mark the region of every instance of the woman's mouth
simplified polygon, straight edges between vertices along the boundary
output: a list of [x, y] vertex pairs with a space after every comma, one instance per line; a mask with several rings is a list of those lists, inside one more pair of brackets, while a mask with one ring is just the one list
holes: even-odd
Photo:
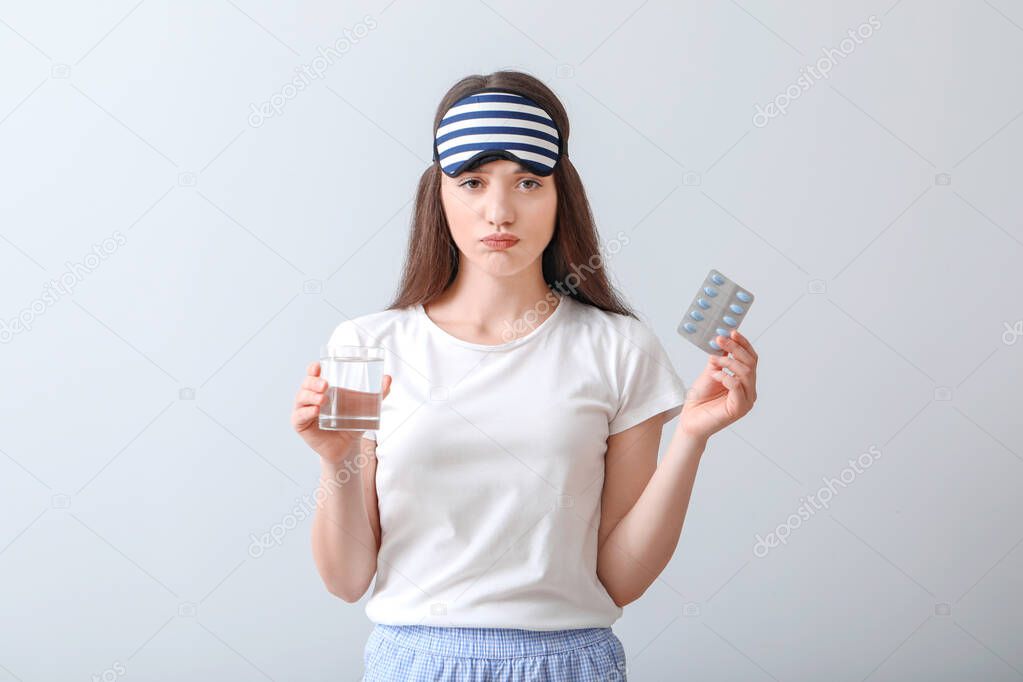
[[507, 249], [515, 245], [519, 240], [518, 238], [510, 235], [489, 235], [480, 241], [489, 248], [495, 250], [502, 250]]

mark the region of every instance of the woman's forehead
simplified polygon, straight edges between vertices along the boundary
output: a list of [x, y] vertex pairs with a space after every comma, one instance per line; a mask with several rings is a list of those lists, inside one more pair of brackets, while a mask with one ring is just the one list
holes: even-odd
[[491, 173], [510, 174], [534, 174], [532, 171], [519, 162], [505, 159], [486, 159], [481, 163], [477, 164], [463, 172]]

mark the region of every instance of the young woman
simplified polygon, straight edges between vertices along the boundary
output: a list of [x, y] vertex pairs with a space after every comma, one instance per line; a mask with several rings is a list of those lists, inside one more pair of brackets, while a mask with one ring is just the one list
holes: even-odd
[[[505, 71], [462, 79], [445, 95], [434, 119], [434, 163], [420, 178], [404, 274], [397, 297], [386, 310], [339, 323], [329, 342], [387, 347], [379, 432], [320, 431], [316, 420], [326, 390], [316, 362], [311, 363], [296, 399], [292, 425], [321, 459], [323, 500], [314, 517], [312, 543], [316, 566], [328, 590], [348, 602], [358, 601], [377, 578], [365, 611], [375, 626], [364, 650], [365, 680], [625, 680], [625, 651], [610, 627], [627, 604], [639, 598], [669, 562], [679, 539], [696, 472], [709, 437], [750, 411], [755, 399], [757, 353], [738, 331], [716, 340], [728, 355], [711, 356], [688, 396], [656, 334], [619, 300], [603, 270], [597, 232], [580, 179], [567, 155], [569, 125], [563, 106], [545, 85], [527, 74]], [[662, 462], [657, 462], [663, 424], [681, 414]]]

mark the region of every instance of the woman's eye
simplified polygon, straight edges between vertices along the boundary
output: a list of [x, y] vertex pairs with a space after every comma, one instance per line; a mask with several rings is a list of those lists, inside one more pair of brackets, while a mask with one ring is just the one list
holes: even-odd
[[[476, 189], [481, 181], [477, 178], [469, 178], [458, 184], [461, 187], [466, 187], [470, 189]], [[534, 189], [543, 185], [537, 181], [529, 178], [521, 180], [520, 184], [527, 183], [532, 183], [526, 187], [528, 189]]]

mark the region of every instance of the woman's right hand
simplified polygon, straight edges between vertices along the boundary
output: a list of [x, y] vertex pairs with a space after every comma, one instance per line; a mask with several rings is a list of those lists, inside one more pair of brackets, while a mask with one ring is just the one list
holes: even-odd
[[[354, 442], [361, 441], [364, 431], [344, 431], [322, 430], [318, 427], [320, 409], [326, 398], [327, 382], [320, 377], [320, 363], [313, 361], [307, 367], [307, 373], [296, 396], [295, 404], [291, 418], [293, 428], [314, 451], [332, 463], [337, 463], [350, 453]], [[382, 399], [388, 396], [392, 377], [384, 374], [382, 384]]]

